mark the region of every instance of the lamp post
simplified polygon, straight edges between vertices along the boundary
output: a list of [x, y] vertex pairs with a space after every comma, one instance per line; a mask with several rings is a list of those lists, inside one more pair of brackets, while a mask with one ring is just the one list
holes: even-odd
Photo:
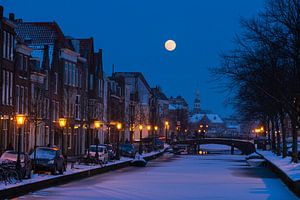
[[158, 126], [154, 126], [155, 136], [156, 138], [157, 136]]
[[20, 170], [21, 166], [20, 156], [21, 152], [21, 133], [22, 129], [21, 131], [23, 125], [24, 125], [26, 118], [26, 116], [22, 114], [17, 114], [16, 117], [16, 121], [18, 128], [18, 149], [17, 156], [16, 169], [19, 170]]
[[[95, 156], [98, 160], [99, 157], [99, 154], [98, 149], [99, 141], [98, 132], [96, 132], [95, 142], [96, 146]], [[94, 121], [94, 126], [95, 130], [98, 130], [101, 126], [101, 122], [97, 120]]]
[[150, 132], [151, 130], [151, 125], [147, 125], [148, 137], [152, 134]]
[[119, 138], [120, 132], [122, 128], [122, 124], [121, 123], [117, 123], [116, 127], [118, 131], [117, 144], [117, 146], [116, 157], [118, 161], [120, 159], [119, 146]]
[[169, 142], [168, 141], [168, 132], [169, 122], [167, 121], [165, 121], [165, 143]]
[[143, 126], [141, 125], [139, 125], [140, 135], [139, 149], [139, 154], [142, 154], [142, 134]]
[[154, 132], [153, 143], [153, 147], [156, 148], [156, 141], [157, 135], [158, 127], [156, 124], [154, 127]]
[[[147, 125], [148, 137], [150, 137], [148, 136], [152, 137], [152, 146], [153, 148], [154, 141], [153, 137], [154, 138], [152, 133], [151, 135], [151, 125]], [[146, 150], [149, 151], [149, 149]]]
[[59, 120], [58, 118], [59, 126], [61, 129], [61, 148], [62, 154], [64, 157], [64, 141], [63, 130], [66, 125], [67, 119], [62, 117], [63, 118], [59, 118]]

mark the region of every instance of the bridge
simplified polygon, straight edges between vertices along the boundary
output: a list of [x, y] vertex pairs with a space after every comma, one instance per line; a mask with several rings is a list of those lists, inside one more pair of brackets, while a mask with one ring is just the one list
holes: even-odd
[[186, 144], [192, 147], [197, 150], [198, 149], [197, 147], [202, 144], [218, 144], [230, 146], [232, 149], [232, 155], [233, 153], [233, 149], [235, 148], [239, 149], [242, 153], [243, 154], [248, 155], [255, 152], [256, 151], [255, 146], [251, 141], [246, 140], [242, 140], [226, 138], [200, 138], [198, 139], [191, 139], [179, 141], [178, 141], [174, 144]]

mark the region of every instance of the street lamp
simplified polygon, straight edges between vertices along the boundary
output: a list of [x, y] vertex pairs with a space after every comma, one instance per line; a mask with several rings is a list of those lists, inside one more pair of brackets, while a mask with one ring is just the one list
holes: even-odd
[[120, 132], [122, 128], [122, 124], [121, 123], [117, 123], [116, 127], [118, 131], [117, 144], [117, 146], [116, 157], [118, 161], [120, 159], [119, 148], [119, 138]]
[[168, 139], [168, 132], [169, 122], [167, 121], [165, 121], [165, 143], [167, 143]]
[[67, 119], [62, 117], [63, 118], [59, 118], [58, 120], [59, 126], [61, 129], [61, 142], [62, 142], [61, 147], [62, 151], [61, 149], [62, 152], [62, 155], [64, 155], [64, 141], [63, 130], [66, 125]]
[[152, 125], [147, 125], [148, 137], [150, 136], [151, 126]]
[[158, 126], [154, 126], [155, 133], [155, 137], [157, 137]]
[[[96, 145], [95, 158], [98, 159], [99, 157], [98, 149], [99, 141], [98, 134], [96, 131], [95, 144]], [[94, 123], [94, 127], [97, 131], [101, 126], [101, 122], [97, 120], [95, 120]], [[88, 153], [89, 155], [89, 152]]]
[[18, 128], [18, 147], [16, 169], [19, 170], [20, 170], [21, 166], [20, 156], [21, 152], [21, 131], [22, 131], [21, 129], [25, 122], [26, 118], [26, 116], [22, 114], [17, 114], [16, 117], [16, 121]]
[[139, 125], [140, 135], [139, 149], [139, 154], [142, 154], [142, 134], [143, 126], [141, 125]]

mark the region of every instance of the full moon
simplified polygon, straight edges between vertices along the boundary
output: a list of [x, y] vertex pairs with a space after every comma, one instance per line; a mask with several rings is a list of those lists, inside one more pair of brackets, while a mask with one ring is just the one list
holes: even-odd
[[174, 51], [176, 47], [176, 44], [174, 40], [167, 40], [165, 43], [165, 49], [169, 51]]

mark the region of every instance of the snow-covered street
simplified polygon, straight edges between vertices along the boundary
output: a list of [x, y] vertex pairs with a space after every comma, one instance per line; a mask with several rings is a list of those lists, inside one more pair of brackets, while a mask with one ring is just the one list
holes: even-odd
[[234, 155], [214, 155], [194, 156], [190, 155], [182, 156], [176, 156], [169, 154], [165, 154], [164, 156], [148, 163], [147, 167], [143, 168], [128, 167], [67, 184], [50, 188], [32, 193], [18, 199], [132, 199], [134, 200], [159, 199], [252, 199], [258, 200], [260, 199], [276, 199], [280, 200], [285, 199], [298, 199], [274, 174], [264, 167], [258, 168], [253, 168], [247, 165], [244, 160], [244, 156]]

